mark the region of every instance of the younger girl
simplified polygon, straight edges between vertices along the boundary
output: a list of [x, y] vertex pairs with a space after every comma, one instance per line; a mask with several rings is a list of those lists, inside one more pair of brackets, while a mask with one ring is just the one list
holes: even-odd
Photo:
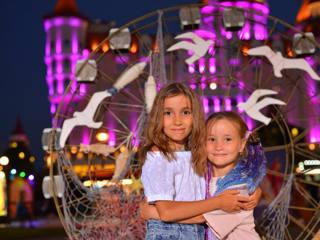
[[147, 201], [154, 204], [161, 220], [148, 220], [147, 227], [146, 239], [166, 239], [187, 240], [204, 239], [204, 227], [199, 224], [191, 224], [167, 223], [190, 219], [185, 222], [203, 222], [202, 214], [217, 209], [221, 209], [227, 212], [238, 211], [245, 208], [245, 203], [249, 201], [247, 197], [238, 196], [239, 191], [235, 190], [230, 190], [209, 199], [205, 200], [205, 182], [204, 175], [207, 165], [205, 149], [205, 128], [204, 115], [202, 110], [202, 106], [198, 98], [192, 90], [184, 85], [179, 83], [173, 83], [161, 89], [154, 101], [153, 107], [150, 113], [147, 127], [145, 131], [145, 141], [140, 152], [140, 157], [143, 163], [142, 174], [142, 180]]
[[[207, 178], [207, 197], [211, 197], [216, 195], [226, 189], [242, 185], [243, 190], [243, 194], [251, 194], [257, 187], [265, 174], [266, 159], [262, 148], [258, 140], [248, 136], [248, 129], [246, 124], [238, 114], [233, 112], [219, 112], [211, 115], [207, 121], [207, 142], [206, 146], [209, 163], [209, 168]], [[254, 228], [253, 210], [249, 211], [243, 211], [233, 214], [228, 214], [221, 211], [215, 211], [204, 214], [205, 219], [213, 232], [208, 232], [209, 239], [232, 239], [240, 239], [253, 240], [260, 239]]]

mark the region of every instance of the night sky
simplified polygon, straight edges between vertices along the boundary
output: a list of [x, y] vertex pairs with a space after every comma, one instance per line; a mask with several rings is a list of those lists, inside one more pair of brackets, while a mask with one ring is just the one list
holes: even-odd
[[[47, 14], [52, 12], [57, 0], [2, 0], [0, 3], [0, 28], [1, 32], [0, 37], [1, 56], [0, 61], [0, 79], [1, 83], [0, 106], [0, 156], [7, 147], [9, 137], [15, 126], [17, 116], [21, 118], [24, 129], [30, 140], [31, 151], [36, 155], [37, 167], [41, 166], [43, 162], [41, 146], [41, 135], [43, 128], [50, 126], [49, 102], [47, 98], [48, 92], [45, 77], [45, 66], [43, 62], [45, 35], [42, 23], [42, 17]], [[197, 0], [140, 0], [136, 1], [130, 0], [125, 1], [103, 0], [77, 0], [79, 10], [84, 15], [92, 19], [100, 19], [108, 21], [113, 20], [120, 26], [151, 11], [162, 8], [188, 3], [195, 3]], [[271, 10], [271, 14], [293, 24], [297, 11], [301, 4], [302, 0], [268, 0]]]

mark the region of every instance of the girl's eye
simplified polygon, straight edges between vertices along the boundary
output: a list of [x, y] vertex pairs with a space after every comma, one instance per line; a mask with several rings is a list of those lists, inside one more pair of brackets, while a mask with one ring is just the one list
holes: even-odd
[[170, 111], [166, 111], [165, 110], [164, 115], [169, 116], [171, 115], [171, 112]]
[[213, 142], [216, 140], [213, 138], [208, 138], [208, 141]]
[[190, 115], [191, 113], [191, 111], [189, 110], [184, 110], [183, 113], [185, 115]]
[[227, 138], [225, 139], [227, 142], [232, 141], [232, 138]]

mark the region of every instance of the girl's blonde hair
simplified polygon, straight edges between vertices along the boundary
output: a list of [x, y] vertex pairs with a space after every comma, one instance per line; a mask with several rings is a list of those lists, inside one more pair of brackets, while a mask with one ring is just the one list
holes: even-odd
[[186, 142], [185, 149], [191, 151], [192, 157], [192, 163], [194, 170], [198, 175], [203, 176], [206, 170], [206, 165], [205, 138], [206, 140], [204, 114], [201, 102], [196, 94], [187, 86], [181, 83], [172, 83], [160, 89], [154, 101], [153, 106], [149, 115], [147, 125], [144, 134], [144, 138], [139, 151], [139, 157], [143, 165], [146, 158], [147, 152], [152, 150], [152, 148], [157, 148], [163, 155], [167, 157], [169, 161], [175, 159], [174, 149], [171, 148], [169, 144], [169, 138], [164, 134], [163, 127], [164, 103], [166, 98], [180, 95], [184, 95], [190, 100], [192, 113], [192, 129]]
[[210, 127], [217, 121], [222, 119], [226, 119], [235, 124], [236, 124], [239, 134], [241, 139], [245, 139], [246, 141], [246, 145], [243, 152], [242, 151], [241, 156], [246, 156], [247, 154], [247, 144], [253, 142], [257, 142], [258, 140], [258, 136], [256, 133], [252, 133], [248, 134], [249, 133], [247, 125], [245, 122], [238, 113], [230, 111], [224, 111], [220, 112], [217, 112], [212, 114], [207, 118], [206, 123], [206, 132], [209, 132]]

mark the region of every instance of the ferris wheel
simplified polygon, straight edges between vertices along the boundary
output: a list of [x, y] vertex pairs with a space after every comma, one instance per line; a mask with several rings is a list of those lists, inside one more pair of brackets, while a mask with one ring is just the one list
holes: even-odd
[[[51, 165], [51, 178], [55, 173], [60, 176], [52, 186], [54, 200], [61, 220], [70, 239], [142, 239], [144, 235], [144, 221], [139, 217], [138, 204], [143, 198], [139, 174], [140, 168], [137, 156], [137, 151], [152, 100], [160, 87], [169, 82], [182, 82], [190, 86], [201, 97], [206, 114], [223, 110], [239, 112], [246, 121], [251, 131], [259, 132], [268, 160], [267, 178], [262, 187], [266, 194], [265, 203], [256, 217], [259, 233], [267, 239], [312, 239], [320, 228], [319, 202], [315, 194], [320, 185], [312, 180], [313, 165], [319, 158], [320, 107], [317, 92], [318, 76], [314, 70], [319, 59], [319, 45], [312, 35], [306, 34], [277, 18], [267, 15], [262, 4], [249, 8], [242, 6], [233, 6], [221, 3], [209, 5], [188, 5], [159, 10], [143, 16], [111, 32], [85, 60], [78, 62], [76, 77], [78, 81], [76, 88], [71, 85], [65, 91], [73, 97], [61, 103], [54, 118], [54, 128], [61, 133], [52, 137], [50, 150], [52, 158], [56, 160], [56, 165]], [[112, 181], [100, 181], [101, 173], [111, 172]], [[82, 165], [87, 166], [83, 174], [75, 169]], [[97, 135], [104, 136], [104, 143], [97, 139]], [[60, 197], [56, 194], [60, 188], [64, 190]], [[251, 104], [251, 108], [246, 108], [245, 104]], [[72, 151], [78, 148], [77, 155]]]

